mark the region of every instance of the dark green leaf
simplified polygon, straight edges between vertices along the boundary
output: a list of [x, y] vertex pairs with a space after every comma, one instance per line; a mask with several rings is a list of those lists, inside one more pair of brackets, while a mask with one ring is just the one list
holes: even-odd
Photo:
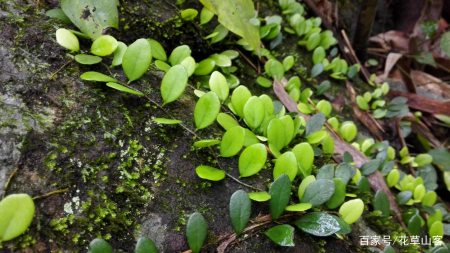
[[338, 232], [341, 228], [337, 220], [333, 216], [328, 214], [324, 212], [315, 212], [309, 213], [304, 215], [299, 219], [295, 221], [295, 225], [302, 230], [307, 233], [317, 236], [328, 236]]
[[278, 225], [271, 228], [266, 231], [265, 234], [267, 237], [277, 244], [281, 246], [293, 247], [295, 245], [293, 241], [294, 235], [294, 227], [291, 226], [287, 224], [281, 224], [283, 225]]
[[362, 165], [361, 170], [362, 174], [367, 176], [373, 173], [378, 170], [378, 169], [381, 165], [382, 161], [378, 159], [375, 159], [371, 160]]
[[336, 178], [340, 178], [344, 183], [345, 184], [347, 184], [349, 180], [353, 177], [355, 173], [355, 169], [348, 163], [342, 163], [338, 165], [335, 170], [335, 176]]
[[110, 244], [103, 239], [99, 238], [95, 238], [97, 239], [92, 240], [89, 245], [89, 253], [113, 253], [113, 249]]
[[191, 214], [188, 221], [186, 231], [187, 238], [189, 246], [193, 253], [197, 253], [200, 252], [201, 248], [202, 247], [207, 235], [207, 223], [202, 214], [196, 212], [192, 214]]
[[279, 218], [284, 211], [285, 207], [288, 205], [290, 196], [291, 187], [291, 183], [288, 176], [285, 174], [283, 174], [274, 181], [270, 187], [269, 192], [271, 196], [270, 203], [270, 211], [273, 219]]
[[350, 225], [346, 223], [343, 219], [337, 216], [333, 215], [332, 215], [335, 220], [339, 223], [340, 229], [337, 233], [342, 234], [347, 234], [351, 232], [352, 230]]
[[159, 252], [154, 242], [150, 239], [145, 237], [142, 237], [138, 239], [138, 240], [135, 247], [134, 253], [157, 253]]
[[151, 63], [152, 57], [151, 52], [151, 48], [150, 44], [147, 39], [138, 39], [130, 45], [126, 50], [122, 59], [122, 67], [124, 71], [125, 75], [126, 75], [130, 82], [139, 79], [148, 69]]
[[324, 203], [330, 199], [333, 194], [335, 190], [335, 186], [333, 181], [332, 180], [324, 179], [318, 179], [309, 185], [306, 189], [302, 199], [301, 200], [302, 202], [306, 202], [310, 203], [314, 206], [318, 206]]
[[306, 130], [305, 135], [307, 136], [315, 132], [320, 130], [323, 126], [326, 120], [326, 119], [324, 115], [325, 114], [320, 113], [313, 115], [308, 121], [306, 126]]
[[105, 0], [61, 0], [61, 8], [70, 20], [85, 34], [94, 39], [102, 35], [103, 32], [106, 28], [111, 27], [118, 29], [118, 18], [117, 1]]
[[326, 179], [331, 180], [334, 178], [335, 172], [334, 165], [332, 164], [327, 164], [323, 166], [322, 166], [319, 170], [316, 176], [316, 179]]
[[381, 190], [378, 190], [375, 195], [373, 201], [374, 209], [377, 210], [381, 211], [383, 216], [389, 216], [390, 214], [390, 203], [388, 198], [385, 192]]
[[230, 216], [232, 225], [234, 230], [236, 234], [240, 234], [245, 228], [249, 220], [251, 213], [251, 202], [247, 193], [243, 190], [239, 190], [234, 192], [230, 199], [229, 208]]
[[417, 214], [413, 216], [412, 216], [408, 222], [408, 229], [411, 233], [413, 235], [419, 235], [422, 225], [422, 217], [421, 219], [420, 215]]
[[314, 78], [321, 74], [323, 72], [324, 68], [324, 66], [320, 63], [316, 64], [315, 64], [311, 70], [311, 77]]
[[334, 178], [333, 180], [335, 185], [335, 190], [333, 194], [326, 204], [329, 209], [334, 209], [338, 207], [345, 201], [346, 191], [346, 185], [342, 180], [338, 178]]
[[405, 204], [412, 198], [413, 194], [411, 191], [404, 191], [400, 192], [397, 196], [397, 202], [400, 204]]

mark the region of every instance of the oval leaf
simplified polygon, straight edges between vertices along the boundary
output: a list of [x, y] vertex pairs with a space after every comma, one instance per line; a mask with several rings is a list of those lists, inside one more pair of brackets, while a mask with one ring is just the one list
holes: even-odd
[[211, 91], [215, 92], [221, 101], [222, 101], [226, 100], [229, 94], [229, 86], [225, 77], [223, 74], [217, 71], [214, 71], [211, 75], [209, 81], [209, 86]]
[[254, 201], [260, 202], [264, 202], [270, 200], [271, 198], [270, 194], [268, 192], [264, 191], [260, 192], [250, 192], [249, 194], [249, 198]]
[[106, 56], [111, 54], [115, 51], [118, 46], [118, 41], [113, 37], [109, 35], [103, 35], [94, 40], [92, 44], [91, 49], [91, 53], [98, 56]]
[[12, 194], [5, 197], [0, 203], [0, 242], [10, 240], [20, 235], [26, 231], [31, 223], [34, 215], [35, 207], [33, 200], [28, 194]]
[[265, 115], [265, 110], [264, 105], [260, 98], [259, 98], [255, 96], [249, 98], [247, 102], [245, 104], [243, 110], [244, 119], [246, 123], [251, 129], [255, 129], [260, 126], [264, 119]]
[[165, 105], [166, 104], [172, 102], [179, 98], [183, 93], [187, 85], [188, 78], [188, 74], [185, 68], [181, 65], [176, 65], [171, 67], [164, 76], [161, 83], [161, 94]]
[[77, 37], [70, 31], [66, 29], [62, 28], [61, 28], [56, 31], [56, 39], [57, 43], [61, 45], [61, 46], [74, 52], [79, 51], [79, 42]]
[[235, 126], [226, 131], [223, 137], [221, 142], [220, 149], [221, 156], [226, 157], [230, 157], [235, 155], [240, 151], [244, 144], [245, 136], [245, 129], [239, 126]]
[[303, 216], [299, 219], [295, 221], [295, 225], [302, 230], [307, 233], [317, 236], [328, 236], [333, 234], [337, 232], [341, 229], [339, 224], [337, 220], [333, 216], [328, 214], [324, 212], [312, 212], [314, 213], [309, 213]]
[[187, 57], [189, 57], [191, 54], [191, 49], [186, 45], [183, 45], [179, 46], [174, 49], [169, 57], [169, 61], [172, 66], [179, 64]]
[[135, 247], [134, 253], [157, 253], [159, 252], [155, 244], [152, 240], [145, 237], [142, 237], [138, 239], [138, 240]]
[[249, 100], [251, 96], [251, 92], [249, 91], [247, 87], [240, 85], [242, 86], [239, 86], [235, 89], [234, 90], [231, 97], [231, 104], [235, 112], [238, 116], [242, 118], [244, 117], [244, 112], [243, 114], [245, 103]]
[[152, 57], [151, 52], [151, 48], [150, 44], [147, 39], [141, 39], [143, 38], [137, 40], [129, 46], [126, 50], [122, 60], [122, 67], [124, 71], [125, 75], [126, 75], [130, 82], [139, 79], [148, 69], [151, 63]]
[[304, 177], [308, 176], [311, 174], [313, 162], [314, 162], [314, 151], [312, 147], [309, 143], [304, 142], [304, 143], [297, 144], [292, 150], [292, 151], [295, 155], [297, 160], [299, 169], [303, 176]]
[[284, 153], [279, 157], [277, 158], [273, 172], [273, 178], [275, 179], [279, 177], [280, 175], [284, 174], [288, 175], [289, 179], [293, 181], [297, 175], [298, 170], [297, 165], [297, 161], [295, 156], [293, 152], [289, 151], [285, 153]]
[[201, 97], [196, 104], [194, 111], [194, 116], [195, 124], [197, 129], [202, 129], [212, 124], [215, 120], [220, 110], [220, 102], [218, 96], [214, 92], [210, 91]]
[[114, 53], [113, 59], [111, 65], [112, 66], [118, 66], [122, 64], [123, 57], [127, 49], [128, 48], [126, 44], [122, 42], [118, 42], [118, 45], [116, 50]]
[[310, 184], [306, 189], [302, 199], [300, 200], [303, 202], [308, 202], [310, 203], [314, 206], [318, 206], [324, 203], [330, 199], [333, 194], [335, 190], [335, 186], [333, 181], [332, 180], [324, 179], [318, 179]]
[[356, 199], [350, 200], [342, 204], [339, 210], [339, 213], [344, 221], [348, 224], [352, 224], [358, 220], [361, 216], [363, 212], [364, 208], [364, 204], [362, 200], [358, 198], [359, 199]]
[[189, 246], [193, 253], [197, 253], [200, 252], [201, 248], [202, 247], [207, 235], [207, 223], [202, 214], [196, 212], [192, 214], [191, 214], [188, 221], [186, 231], [187, 238]]
[[251, 202], [247, 193], [243, 190], [239, 190], [234, 192], [230, 199], [229, 208], [230, 216], [232, 225], [234, 230], [236, 234], [240, 234], [244, 230], [249, 220], [251, 213]]
[[200, 178], [209, 180], [214, 181], [219, 181], [224, 179], [226, 174], [225, 171], [213, 167], [202, 165], [195, 168], [196, 172], [196, 173]]
[[91, 81], [106, 82], [117, 82], [117, 80], [116, 79], [101, 73], [93, 71], [87, 71], [89, 72], [85, 72], [79, 77], [83, 80]]
[[101, 57], [85, 54], [76, 54], [74, 58], [76, 62], [77, 62], [84, 65], [93, 65], [98, 63], [102, 61], [102, 59]]
[[95, 238], [97, 239], [92, 240], [89, 245], [89, 252], [92, 253], [111, 253], [113, 252], [113, 248], [112, 247], [108, 242], [103, 239], [99, 238]]
[[263, 144], [257, 143], [258, 144], [253, 144], [244, 149], [239, 158], [239, 171], [241, 177], [246, 177], [251, 176], [259, 172], [263, 167], [266, 161], [267, 157], [267, 152], [266, 148]]
[[270, 211], [273, 219], [279, 218], [284, 211], [285, 208], [289, 202], [291, 187], [291, 183], [288, 176], [285, 174], [283, 174], [274, 181], [270, 187], [269, 192], [271, 196], [270, 203]]
[[167, 56], [165, 51], [161, 44], [157, 41], [153, 39], [148, 39], [151, 49], [152, 57], [154, 57], [154, 58], [162, 61], [166, 61], [167, 60]]
[[313, 207], [312, 206], [310, 203], [299, 203], [297, 204], [287, 206], [285, 210], [288, 211], [300, 212], [308, 210]]
[[290, 225], [286, 224], [281, 224], [283, 225], [278, 225], [271, 228], [266, 231], [265, 234], [267, 237], [277, 244], [281, 246], [287, 246], [291, 247], [295, 246], [294, 241], [293, 243], [294, 233], [294, 229], [295, 228]]

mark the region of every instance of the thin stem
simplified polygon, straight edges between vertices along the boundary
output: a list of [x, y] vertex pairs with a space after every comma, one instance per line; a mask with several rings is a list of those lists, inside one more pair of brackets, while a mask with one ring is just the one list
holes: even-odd
[[49, 79], [53, 79], [56, 74], [58, 73], [68, 65], [74, 61], [73, 59], [72, 59], [68, 61], [54, 72], [49, 76]]
[[56, 194], [63, 193], [68, 191], [68, 188], [64, 188], [66, 189], [61, 189], [49, 192], [43, 195], [41, 195], [33, 197], [33, 200], [36, 200], [48, 197]]
[[11, 181], [12, 181], [12, 178], [16, 175], [19, 168], [17, 166], [13, 171], [8, 178], [8, 179], [5, 184], [4, 189], [4, 191], [3, 195], [6, 195], [6, 193]]
[[251, 185], [245, 183], [234, 177], [228, 173], [226, 173], [226, 176], [230, 178], [236, 182], [244, 186], [252, 189], [255, 190], [260, 191], [264, 191], [260, 189]]

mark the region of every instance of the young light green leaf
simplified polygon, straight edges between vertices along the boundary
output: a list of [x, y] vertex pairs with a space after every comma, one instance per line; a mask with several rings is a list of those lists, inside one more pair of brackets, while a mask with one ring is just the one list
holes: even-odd
[[417, 165], [417, 167], [422, 167], [431, 164], [431, 163], [433, 160], [432, 156], [428, 154], [419, 154], [419, 155], [415, 157], [414, 161]]
[[91, 81], [104, 82], [118, 82], [116, 79], [101, 73], [93, 71], [87, 71], [89, 72], [85, 72], [79, 77], [83, 80]]
[[71, 51], [75, 52], [79, 51], [79, 42], [77, 37], [70, 31], [66, 29], [62, 28], [61, 28], [56, 31], [56, 40], [58, 44], [67, 49]]
[[275, 219], [279, 218], [284, 211], [285, 207], [288, 205], [290, 196], [291, 187], [291, 183], [288, 176], [285, 174], [283, 174], [274, 181], [270, 187], [269, 192], [271, 196], [270, 203], [270, 210], [272, 218]]
[[257, 136], [251, 131], [247, 128], [245, 128], [245, 135], [244, 146], [247, 147], [251, 145], [259, 143], [259, 140]]
[[279, 157], [277, 158], [273, 172], [273, 178], [275, 179], [279, 177], [280, 175], [284, 174], [288, 175], [289, 179], [293, 181], [297, 175], [298, 170], [297, 161], [296, 157], [293, 152], [289, 151], [283, 154]]
[[179, 64], [187, 57], [191, 55], [191, 50], [188, 45], [182, 45], [180, 46], [179, 46], [174, 49], [169, 57], [169, 61], [172, 66]]
[[311, 174], [313, 162], [314, 162], [314, 151], [312, 147], [309, 143], [303, 142], [304, 143], [297, 144], [292, 150], [292, 151], [295, 155], [298, 163], [299, 170], [303, 176], [304, 177], [308, 176]]
[[286, 211], [301, 212], [308, 210], [312, 208], [312, 205], [309, 203], [300, 203], [296, 204], [290, 205], [285, 208]]
[[151, 239], [144, 237], [140, 237], [137, 242], [135, 248], [134, 253], [157, 253], [159, 252], [155, 244]]
[[109, 82], [106, 84], [107, 86], [120, 91], [132, 94], [139, 96], [144, 96], [146, 95], [137, 90], [129, 88], [123, 85], [117, 83], [111, 82]]
[[117, 48], [114, 53], [113, 59], [111, 65], [112, 66], [118, 66], [122, 64], [122, 60], [125, 53], [128, 47], [127, 46], [125, 43], [119, 41], [118, 44]]
[[267, 74], [276, 80], [280, 80], [282, 79], [284, 75], [284, 71], [285, 71], [282, 63], [274, 59], [270, 59], [270, 60], [266, 62], [264, 67]]
[[77, 62], [84, 65], [93, 65], [98, 63], [102, 61], [102, 59], [101, 57], [85, 54], [76, 54], [74, 58], [76, 62]]
[[358, 220], [361, 216], [364, 210], [364, 204], [362, 200], [358, 198], [359, 199], [356, 199], [350, 200], [342, 204], [339, 210], [339, 213], [343, 219], [347, 224], [352, 224]]
[[118, 29], [118, 17], [117, 2], [108, 0], [61, 0], [61, 8], [70, 20], [85, 34], [94, 39], [102, 35], [103, 31], [108, 27], [112, 27]]
[[248, 100], [245, 104], [243, 111], [244, 119], [246, 123], [251, 129], [255, 129], [260, 126], [264, 119], [265, 115], [265, 108], [263, 103], [259, 97], [253, 96], [248, 99]]
[[196, 173], [200, 178], [205, 179], [212, 181], [220, 181], [224, 179], [226, 174], [225, 171], [212, 167], [203, 165], [195, 167]]
[[265, 234], [267, 237], [277, 244], [281, 246], [287, 247], [291, 247], [295, 246], [293, 239], [294, 237], [294, 229], [295, 228], [290, 225], [286, 224], [281, 224], [283, 225], [278, 225], [271, 228], [266, 231]]
[[328, 133], [326, 130], [320, 130], [318, 131], [313, 133], [307, 136], [307, 139], [308, 143], [312, 144], [316, 144], [321, 142], [330, 135]]
[[200, 75], [198, 76], [206, 75], [210, 74], [214, 69], [216, 65], [214, 60], [209, 58], [206, 58], [198, 63], [194, 72], [195, 75]]
[[0, 242], [7, 241], [15, 238], [23, 233], [27, 230], [31, 223], [34, 215], [35, 207], [33, 200], [28, 194], [12, 194], [7, 196], [0, 201]]
[[326, 54], [324, 48], [320, 46], [316, 48], [313, 53], [313, 63], [315, 64], [322, 63], [323, 59], [325, 59]]
[[306, 47], [308, 51], [310, 51], [314, 49], [319, 45], [320, 41], [320, 34], [318, 32], [309, 36], [307, 40]]
[[[279, 118], [280, 120], [284, 126], [284, 130], [283, 130], [285, 133], [284, 140], [284, 144], [285, 146], [289, 145], [293, 138], [295, 133], [294, 122], [294, 121], [290, 115], [284, 115]], [[271, 107], [272, 109], [273, 107], [273, 103], [272, 100], [269, 100], [268, 103]], [[268, 112], [267, 107], [266, 105], [266, 114], [267, 114], [271, 115], [273, 112], [273, 108], [272, 111], [270, 112]], [[260, 98], [266, 97], [267, 98], [268, 96], [261, 95]]]
[[188, 76], [191, 76], [194, 72], [196, 67], [196, 63], [194, 58], [190, 56], [187, 57], [181, 61], [180, 65], [182, 65], [186, 69]]
[[346, 191], [346, 185], [342, 180], [338, 178], [334, 178], [333, 180], [335, 185], [335, 190], [333, 194], [326, 204], [329, 209], [334, 209], [338, 207], [345, 201]]
[[187, 238], [189, 246], [193, 253], [199, 253], [202, 247], [207, 235], [207, 223], [202, 214], [196, 212], [192, 214], [191, 214], [188, 220], [186, 231]]
[[91, 46], [91, 53], [98, 56], [106, 56], [111, 54], [116, 50], [118, 46], [118, 42], [113, 36], [107, 35], [103, 35], [95, 39]]
[[270, 194], [268, 192], [264, 191], [260, 192], [250, 192], [249, 194], [249, 198], [254, 201], [260, 202], [264, 202], [270, 200], [271, 198]]
[[105, 240], [100, 238], [95, 238], [97, 239], [92, 240], [89, 245], [89, 253], [113, 253], [113, 249], [111, 245], [106, 241]]
[[229, 93], [229, 86], [225, 77], [223, 74], [217, 71], [214, 71], [211, 75], [209, 81], [209, 86], [211, 91], [215, 92], [221, 101], [225, 101], [228, 97]]
[[189, 8], [187, 9], [182, 10], [180, 14], [182, 19], [186, 21], [191, 21], [197, 17], [198, 13], [197, 9]]
[[339, 231], [341, 228], [337, 220], [331, 215], [324, 212], [313, 212], [302, 216], [302, 217], [295, 221], [295, 225], [299, 228], [305, 232], [313, 235], [322, 237], [329, 236]]
[[207, 139], [205, 140], [201, 140], [194, 142], [193, 146], [197, 148], [203, 148], [212, 146], [216, 145], [220, 143], [220, 140], [212, 139]]
[[224, 113], [219, 113], [216, 119], [219, 124], [226, 130], [228, 130], [233, 127], [235, 126], [239, 126], [239, 124], [233, 117], [228, 114]]
[[201, 97], [198, 101], [195, 106], [194, 113], [194, 118], [195, 124], [197, 129], [202, 129], [212, 124], [215, 120], [217, 116], [220, 111], [220, 101], [215, 92], [210, 91]]
[[301, 200], [302, 202], [306, 202], [310, 203], [314, 206], [318, 206], [324, 203], [330, 199], [333, 194], [335, 190], [335, 185], [333, 181], [328, 179], [319, 179], [309, 184], [305, 191], [302, 199]]
[[277, 118], [273, 118], [269, 123], [267, 129], [267, 133], [268, 143], [273, 147], [279, 151], [286, 145], [287, 134], [284, 128], [283, 122], [279, 119]]
[[171, 66], [165, 62], [160, 60], [156, 60], [154, 63], [156, 67], [160, 70], [164, 72], [168, 72], [170, 70]]
[[442, 222], [443, 221], [435, 221], [430, 227], [428, 233], [430, 237], [435, 238], [433, 237], [438, 237], [442, 238], [444, 234], [444, 226]]
[[318, 110], [320, 112], [326, 116], [326, 117], [330, 116], [330, 115], [332, 111], [332, 106], [330, 102], [326, 100], [321, 100], [317, 103], [316, 107]]
[[220, 152], [222, 157], [231, 157], [237, 154], [242, 148], [244, 144], [245, 136], [245, 129], [239, 126], [235, 126], [226, 131], [222, 139], [220, 147]]
[[238, 116], [242, 118], [244, 117], [244, 112], [243, 114], [245, 104], [250, 98], [252, 96], [251, 93], [246, 86], [239, 86], [235, 89], [234, 90], [231, 97], [231, 103], [233, 108]]
[[139, 79], [148, 69], [151, 63], [152, 57], [150, 44], [147, 39], [143, 39], [141, 38], [132, 43], [127, 49], [122, 59], [122, 67], [126, 76], [129, 80], [129, 82]]
[[153, 39], [148, 39], [151, 49], [152, 57], [158, 60], [165, 61], [167, 60], [167, 56], [165, 51], [162, 45], [157, 41]]
[[344, 140], [348, 142], [352, 141], [356, 136], [358, 131], [356, 125], [351, 121], [345, 121], [347, 122], [343, 122], [339, 130], [339, 132]]
[[202, 8], [200, 15], [200, 24], [203, 25], [207, 23], [214, 17], [214, 13], [210, 11], [206, 8], [204, 8], [206, 7]]
[[175, 65], [170, 68], [164, 76], [161, 83], [161, 94], [165, 105], [166, 104], [172, 102], [179, 98], [183, 93], [187, 85], [188, 79], [188, 74], [185, 68], [181, 65]]
[[242, 190], [237, 190], [239, 191], [234, 192], [230, 199], [229, 207], [229, 211], [232, 225], [234, 230], [236, 234], [240, 234], [245, 228], [249, 220], [251, 213], [251, 202], [249, 196], [246, 192]]
[[283, 62], [284, 71], [288, 71], [289, 70], [294, 66], [295, 62], [294, 56], [290, 55], [284, 58], [282, 64]]
[[239, 158], [239, 171], [241, 177], [246, 177], [251, 176], [257, 173], [261, 170], [265, 163], [267, 158], [267, 152], [266, 148], [263, 144], [257, 143], [258, 144], [253, 144], [244, 149]]
[[183, 121], [175, 119], [161, 118], [154, 118], [153, 121], [159, 124], [171, 125], [183, 123], [181, 122]]

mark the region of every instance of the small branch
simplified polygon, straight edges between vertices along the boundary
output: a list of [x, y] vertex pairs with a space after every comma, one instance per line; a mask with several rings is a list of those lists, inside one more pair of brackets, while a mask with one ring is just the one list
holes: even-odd
[[64, 188], [66, 189], [62, 189], [49, 192], [43, 195], [41, 195], [33, 197], [33, 200], [37, 200], [39, 199], [46, 198], [53, 195], [63, 193], [68, 191], [68, 188]]
[[226, 172], [226, 176], [230, 178], [236, 182], [246, 187], [250, 188], [254, 190], [260, 191], [264, 191], [260, 189], [251, 185], [247, 184], [232, 176], [231, 174], [227, 173]]
[[19, 168], [17, 166], [10, 175], [7, 180], [4, 187], [4, 191], [3, 195], [5, 196], [8, 188], [10, 184], [10, 183], [15, 175], [16, 175]]
[[54, 76], [67, 66], [75, 60], [72, 59], [68, 61], [54, 72], [48, 77], [50, 78], [48, 79], [53, 80]]

